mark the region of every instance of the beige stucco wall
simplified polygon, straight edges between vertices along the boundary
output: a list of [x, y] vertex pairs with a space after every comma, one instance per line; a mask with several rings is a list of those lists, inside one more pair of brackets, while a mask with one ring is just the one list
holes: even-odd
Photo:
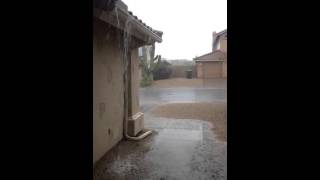
[[[129, 114], [130, 117], [138, 112], [139, 112], [139, 97], [140, 79], [140, 73], [138, 55], [138, 49], [133, 49], [131, 52], [131, 101], [132, 99], [131, 106], [132, 114]], [[130, 105], [129, 106], [130, 108]]]
[[227, 39], [222, 39], [220, 42], [220, 50], [224, 52], [227, 52]]
[[[222, 77], [227, 77], [227, 59], [226, 57], [222, 65]], [[227, 52], [227, 39], [222, 39], [221, 42], [221, 51], [226, 52]]]
[[225, 61], [224, 63], [223, 61], [222, 68], [222, 77], [227, 77], [227, 61]]
[[121, 50], [114, 44], [118, 44], [115, 34], [111, 33], [107, 36], [106, 29], [102, 24], [96, 22], [94, 23], [93, 46], [93, 164], [99, 159], [118, 142], [123, 138], [123, 109], [124, 103], [123, 88], [124, 90], [123, 81], [123, 74], [122, 76], [123, 68], [122, 61], [120, 58]]
[[200, 78], [217, 78], [224, 77], [223, 72], [223, 67], [224, 69], [223, 62], [219, 61], [212, 61], [210, 62], [199, 62], [196, 64], [197, 68], [197, 77]]
[[222, 62], [205, 62], [207, 63], [203, 63], [203, 78], [217, 78], [222, 77]]
[[197, 78], [203, 78], [203, 70], [202, 66], [203, 68], [203, 63], [199, 63], [201, 62], [197, 63], [196, 62], [197, 72]]
[[[197, 68], [197, 77], [200, 78], [216, 78], [227, 77], [227, 54], [221, 50], [222, 51], [215, 51], [211, 53], [198, 58], [196, 59], [199, 60], [196, 64]], [[226, 47], [226, 40], [225, 42], [225, 49]]]

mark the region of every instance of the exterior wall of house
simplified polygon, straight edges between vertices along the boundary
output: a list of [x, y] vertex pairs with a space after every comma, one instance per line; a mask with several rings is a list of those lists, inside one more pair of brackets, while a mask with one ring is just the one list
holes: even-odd
[[139, 79], [139, 67], [138, 50], [134, 48], [131, 52], [131, 56], [130, 80], [131, 84], [129, 88], [130, 88], [129, 94], [129, 104], [128, 109], [129, 107], [128, 122], [128, 130], [127, 132], [129, 136], [136, 136], [139, 132], [143, 130], [144, 126], [144, 116], [142, 112], [140, 112], [139, 101], [139, 90], [140, 84]]
[[197, 78], [219, 78], [224, 77], [223, 70], [223, 63], [225, 62], [217, 61], [212, 61], [210, 62], [198, 62], [196, 66], [197, 68]]
[[[124, 67], [122, 59], [123, 49], [118, 46], [119, 42], [117, 30], [108, 28], [104, 24], [99, 21], [94, 21], [93, 48], [93, 163], [97, 162], [102, 156], [120, 141], [123, 137], [124, 100], [124, 91], [125, 87], [123, 83], [123, 77]], [[129, 90], [130, 101], [129, 102], [129, 107], [131, 114], [128, 114], [129, 118], [138, 113], [139, 111], [139, 93], [140, 77], [141, 70], [139, 66], [138, 48], [130, 51], [131, 69], [129, 69], [130, 74], [131, 86]], [[138, 118], [143, 124], [143, 116]]]
[[222, 77], [222, 62], [207, 62], [203, 63], [203, 78], [217, 78]]
[[224, 63], [223, 61], [222, 68], [222, 77], [226, 78], [227, 76], [227, 61], [225, 61]]
[[139, 112], [139, 97], [140, 79], [140, 72], [138, 54], [138, 49], [135, 49], [131, 51], [131, 83], [132, 81], [131, 88], [131, 99], [132, 101], [130, 105], [132, 106], [131, 111], [132, 109], [132, 113], [131, 116], [134, 115]]
[[221, 39], [220, 44], [220, 50], [224, 52], [227, 52], [227, 39]]
[[199, 62], [197, 64], [196, 62], [197, 72], [197, 78], [203, 78], [203, 63]]
[[123, 68], [121, 57], [122, 50], [117, 45], [118, 43], [115, 32], [107, 34], [106, 30], [107, 28], [101, 22], [94, 22], [93, 45], [93, 163], [100, 159], [103, 155], [121, 140], [123, 137], [124, 94], [123, 75], [122, 76]]
[[[227, 76], [227, 59], [226, 57], [222, 65], [222, 77], [226, 78]], [[221, 49], [220, 50], [224, 52], [227, 52], [227, 39], [223, 38], [220, 43], [221, 43], [221, 47], [220, 47]]]
[[[221, 51], [215, 51], [206, 55], [204, 55], [200, 57], [197, 58], [198, 62], [196, 63], [197, 65], [197, 77], [200, 78], [216, 78], [227, 77], [227, 58], [226, 49], [224, 49], [225, 51], [226, 52], [221, 52], [222, 50], [220, 49]], [[226, 42], [227, 41], [220, 41], [223, 42], [221, 47], [226, 48]]]

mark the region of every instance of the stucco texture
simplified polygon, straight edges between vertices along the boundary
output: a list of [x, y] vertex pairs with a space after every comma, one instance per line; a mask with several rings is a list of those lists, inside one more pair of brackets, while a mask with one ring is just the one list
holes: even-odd
[[[216, 78], [227, 77], [227, 56], [226, 52], [219, 50], [202, 56], [197, 58], [196, 64], [197, 68], [197, 77], [200, 78]], [[226, 40], [225, 42], [225, 47], [226, 45]]]
[[124, 94], [123, 75], [123, 66], [121, 58], [121, 50], [118, 45], [117, 34], [115, 30], [112, 31], [103, 24], [97, 21], [94, 22], [93, 45], [93, 164], [99, 159], [118, 142], [123, 138], [123, 132]]

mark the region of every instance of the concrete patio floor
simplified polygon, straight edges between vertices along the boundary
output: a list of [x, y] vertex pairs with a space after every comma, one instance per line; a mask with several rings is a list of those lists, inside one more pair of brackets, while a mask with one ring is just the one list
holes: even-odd
[[214, 88], [152, 88], [142, 88], [140, 91], [140, 103], [145, 115], [145, 127], [153, 130], [153, 134], [140, 141], [122, 141], [104, 156], [96, 165], [94, 173], [94, 179], [99, 180], [123, 180], [127, 179], [134, 180], [142, 179], [177, 180], [203, 180], [210, 179], [223, 180], [227, 179], [226, 173], [227, 169], [227, 142], [218, 138], [212, 128], [213, 124], [207, 121], [195, 119], [179, 119], [155, 116], [151, 111], [161, 105], [173, 102], [222, 102], [226, 103], [226, 89], [222, 88], [218, 89]]
[[[96, 173], [95, 179], [113, 180], [117, 179], [122, 180], [128, 179], [132, 180], [145, 179], [153, 180], [158, 179], [196, 180], [201, 179], [213, 179], [222, 180], [226, 179], [226, 163], [227, 157], [226, 146], [226, 142], [217, 141], [214, 134], [210, 129], [208, 122], [197, 120], [189, 120], [163, 119], [154, 119], [146, 125], [155, 129], [152, 135], [143, 140], [138, 142], [130, 141], [123, 141], [109, 152], [99, 163], [99, 169]], [[160, 123], [155, 122], [160, 121]]]

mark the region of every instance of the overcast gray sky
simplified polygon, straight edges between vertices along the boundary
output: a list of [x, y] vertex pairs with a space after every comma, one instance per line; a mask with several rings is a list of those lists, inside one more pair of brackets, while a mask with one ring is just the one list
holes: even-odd
[[148, 0], [121, 0], [128, 5], [128, 9], [141, 20], [154, 29], [163, 31], [163, 43], [156, 43], [156, 53], [161, 54], [163, 58], [172, 59], [191, 59], [197, 56], [211, 52], [212, 34], [213, 31], [218, 32], [227, 28], [227, 0]]

